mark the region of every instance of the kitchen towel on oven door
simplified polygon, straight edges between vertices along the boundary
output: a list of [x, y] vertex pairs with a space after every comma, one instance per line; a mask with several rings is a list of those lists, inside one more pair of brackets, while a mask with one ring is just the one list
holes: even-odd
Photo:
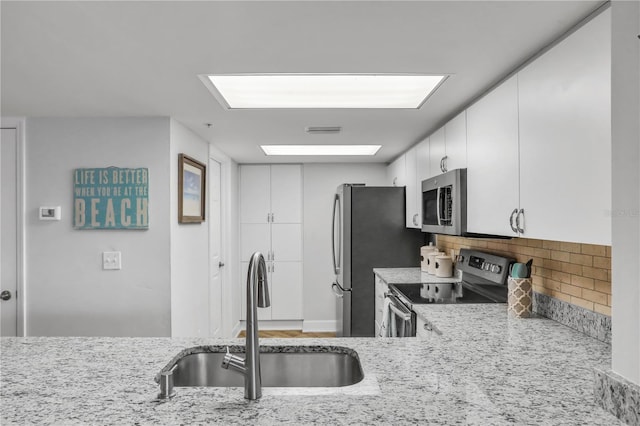
[[380, 326], [379, 337], [390, 337], [390, 317], [391, 319], [390, 310], [390, 299], [385, 296], [383, 304], [383, 314]]

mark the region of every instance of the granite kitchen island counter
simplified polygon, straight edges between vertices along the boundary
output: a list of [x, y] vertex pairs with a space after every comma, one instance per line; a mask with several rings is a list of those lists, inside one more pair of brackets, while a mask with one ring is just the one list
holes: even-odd
[[[475, 308], [463, 315], [443, 311], [429, 318], [442, 329], [443, 335], [429, 340], [360, 338], [340, 339], [260, 339], [264, 345], [335, 345], [351, 347], [359, 353], [368, 385], [351, 389], [351, 394], [324, 395], [278, 394], [275, 388], [263, 388], [263, 398], [256, 402], [244, 400], [242, 388], [176, 388], [178, 395], [168, 402], [157, 402], [158, 387], [153, 378], [183, 348], [201, 345], [244, 344], [241, 339], [97, 338], [2, 338], [0, 369], [1, 424], [252, 424], [471, 424], [484, 425], [519, 424], [542, 425], [575, 424], [619, 424], [618, 420], [593, 403], [593, 366], [606, 367], [610, 362], [610, 347], [547, 319], [511, 320], [493, 308], [484, 313]], [[474, 318], [474, 323], [465, 323], [464, 318]]]

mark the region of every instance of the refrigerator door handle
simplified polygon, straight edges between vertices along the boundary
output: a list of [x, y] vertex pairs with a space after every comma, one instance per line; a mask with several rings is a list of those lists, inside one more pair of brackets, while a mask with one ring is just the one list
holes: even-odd
[[336, 225], [336, 213], [340, 214], [340, 198], [338, 194], [335, 194], [333, 209], [332, 232], [331, 231], [332, 239], [332, 254], [334, 271], [337, 276], [340, 272], [340, 262], [342, 239], [341, 222], [341, 218], [339, 215], [338, 218], [338, 232], [339, 232], [338, 239], [339, 244], [337, 254], [336, 251], [336, 243], [335, 239]]
[[346, 290], [336, 282], [333, 282], [331, 287], [333, 292], [335, 296], [339, 298], [343, 298], [345, 292], [349, 291], [351, 290]]

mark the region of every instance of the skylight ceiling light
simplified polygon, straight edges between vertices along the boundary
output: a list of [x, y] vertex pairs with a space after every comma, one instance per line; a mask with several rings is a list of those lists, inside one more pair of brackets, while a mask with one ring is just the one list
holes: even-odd
[[341, 155], [346, 156], [367, 155], [371, 156], [376, 154], [382, 145], [262, 145], [260, 146], [266, 155], [307, 156], [332, 156]]
[[237, 75], [207, 75], [208, 79], [215, 89], [214, 94], [226, 106], [232, 109], [267, 108], [394, 108], [415, 109], [420, 107], [431, 93], [442, 83], [446, 76], [438, 75], [341, 74], [241, 74]]

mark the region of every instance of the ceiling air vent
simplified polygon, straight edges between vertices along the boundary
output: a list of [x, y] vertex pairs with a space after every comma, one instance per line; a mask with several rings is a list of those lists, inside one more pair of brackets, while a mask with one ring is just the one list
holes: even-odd
[[310, 134], [335, 134], [340, 132], [342, 127], [338, 126], [310, 126], [305, 128], [305, 131]]

